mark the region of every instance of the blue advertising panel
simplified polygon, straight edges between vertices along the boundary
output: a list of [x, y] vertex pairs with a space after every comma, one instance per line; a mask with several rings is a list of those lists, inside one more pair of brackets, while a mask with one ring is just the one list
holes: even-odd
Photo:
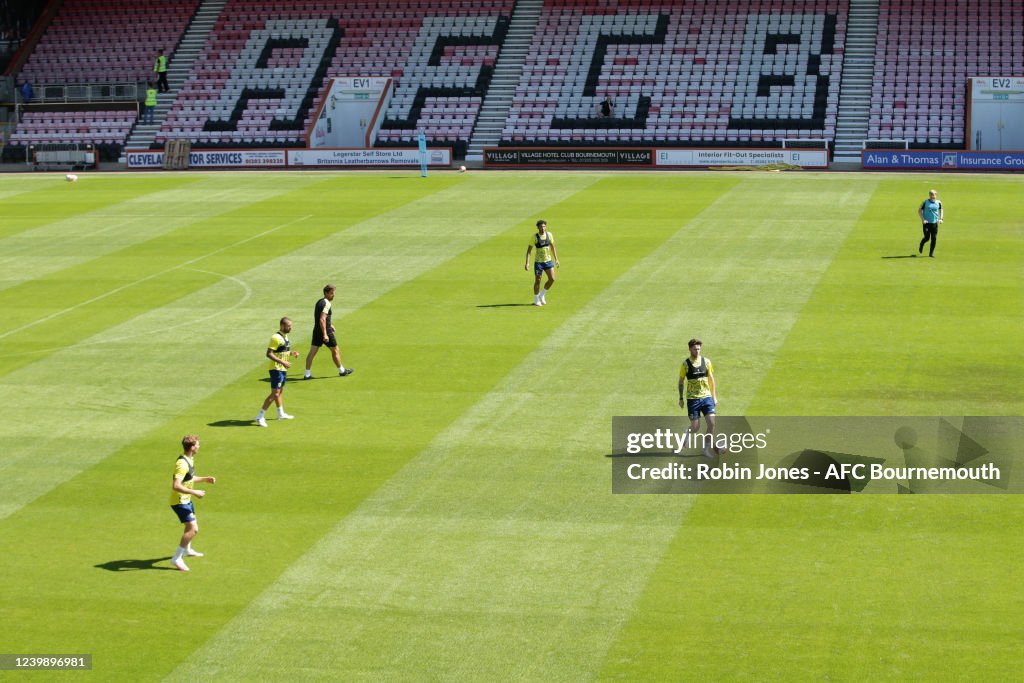
[[862, 154], [862, 166], [866, 169], [911, 169], [977, 171], [1024, 171], [1024, 152], [999, 152], [932, 150], [865, 150]]

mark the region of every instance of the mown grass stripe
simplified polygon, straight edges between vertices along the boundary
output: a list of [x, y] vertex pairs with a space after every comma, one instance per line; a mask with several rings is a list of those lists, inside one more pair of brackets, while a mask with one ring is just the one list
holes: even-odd
[[[1002, 566], [1002, 548], [1019, 547], [1019, 506], [1009, 497], [769, 497], [708, 496], [698, 501], [654, 574], [632, 620], [625, 626], [600, 675], [607, 680], [644, 676], [656, 679], [676, 676], [682, 664], [693, 679], [844, 680], [948, 677], [951, 657], [979, 678], [999, 678], [1015, 657], [1019, 645], [999, 626], [1019, 605], [1018, 592], [1008, 573], [985, 569]], [[935, 180], [879, 177], [879, 189], [863, 196], [863, 212], [825, 270], [748, 405], [752, 415], [1020, 414], [1024, 404], [1006, 390], [1023, 380], [1018, 347], [1006, 342], [1006, 330], [1016, 328], [1024, 288], [1007, 284], [1021, 281], [1020, 218], [989, 197], [1019, 196], [1020, 180], [944, 177], [940, 186], [949, 219], [941, 230], [936, 260], [913, 257], [921, 233], [915, 210]], [[954, 390], [956, 358], [985, 358], [977, 368], [977, 386]], [[963, 577], [986, 575], [983, 585], [963, 581]], [[940, 558], [960, 557], [955, 569]], [[782, 638], [764, 638], [767, 631], [787, 634]]]
[[[4, 190], [0, 192], [0, 212], [5, 217], [0, 226], [0, 252], [6, 255], [17, 242], [8, 242], [12, 237], [46, 229], [50, 224], [80, 221], [84, 216], [97, 220], [122, 220], [119, 207], [158, 192], [165, 192], [203, 183], [202, 177], [127, 176], [87, 177], [79, 184], [69, 184], [60, 176], [32, 176], [4, 174]], [[68, 236], [68, 226], [63, 230], [52, 234], [54, 240]]]
[[[293, 251], [354, 223], [445, 187], [445, 179], [410, 186], [408, 193], [400, 195], [360, 177], [337, 179], [326, 175], [312, 184], [295, 185], [295, 190], [275, 197], [271, 178], [267, 188], [234, 192], [236, 196], [249, 194], [254, 203], [201, 221], [191, 221], [168, 233], [160, 233], [118, 251], [0, 292], [0, 305], [7, 314], [2, 324], [3, 334], [20, 329], [6, 338], [8, 346], [33, 350], [33, 354], [9, 355], [0, 360], [0, 375], [46, 356], [38, 350], [53, 349], [104, 331], [107, 327], [167, 304], [214, 281], [210, 277], [191, 271], [174, 269], [183, 265], [199, 263], [225, 275], [240, 273], [275, 256]], [[323, 197], [345, 196], [344, 214], [332, 212], [334, 202]], [[290, 229], [251, 240], [253, 236], [287, 223]], [[294, 224], [294, 218], [312, 213], [314, 219]], [[288, 186], [298, 181], [285, 179], [280, 185]], [[84, 303], [90, 300], [102, 301], [102, 306]], [[307, 183], [312, 176], [301, 176]]]
[[[584, 177], [553, 183], [536, 178], [521, 184], [502, 182], [490, 197], [499, 201], [477, 207], [464, 200], [480, 191], [467, 185], [379, 216], [323, 241], [238, 275], [253, 290], [252, 307], [239, 307], [227, 316], [214, 344], [204, 344], [200, 334], [173, 337], [178, 341], [137, 369], [138, 377], [118, 379], [117, 389], [133, 387], [129, 395], [112, 394], [117, 411], [132, 409], [118, 441], [78, 442], [79, 467], [85, 450], [104, 461], [21, 509], [3, 523], [3, 552], [8, 552], [41, 528], [58, 530], [39, 539], [50, 551], [71, 546], [88, 528], [101, 528], [100, 539], [83, 547], [74, 562], [47, 567], [41, 575], [29, 556], [18, 560], [36, 571], [30, 585], [47, 587], [20, 603], [35, 614], [32, 625], [49, 627], [19, 632], [18, 642], [35, 644], [86, 637], [89, 652], [107, 652], [108, 675], [141, 677], [178, 662], [181, 653], [161, 646], [177, 627], [163, 617], [165, 604], [183, 585], [160, 572], [106, 572], [92, 566], [159, 555], [178, 530], [166, 517], [167, 463], [182, 432], [198, 430], [205, 436], [204, 467], [215, 466], [227, 486], [217, 486], [217, 497], [228, 514], [207, 508], [230, 544], [209, 557], [216, 563], [237, 557], [203, 579], [197, 571], [190, 589], [205, 593], [205, 580], [219, 598], [193, 596], [206, 613], [190, 615], [190, 628], [197, 633], [212, 632], [254, 592], [253, 584], [267, 581], [322, 533], [322, 524], [333, 524], [332, 510], [349, 503], [323, 475], [343, 463], [335, 451], [345, 440], [328, 434], [339, 427], [316, 414], [337, 408], [343, 385], [319, 384], [334, 403], [317, 398], [317, 381], [289, 389], [289, 406], [299, 415], [292, 428], [260, 430], [248, 422], [266, 391], [262, 348], [279, 315], [302, 301], [311, 308], [323, 278], [342, 275], [349, 309], [386, 294], [420, 272], [455, 260], [478, 242], [594, 181]], [[132, 623], [131, 631], [85, 629], [77, 614], [65, 614], [62, 591], [72, 589], [65, 576], [75, 576], [74, 594], [104, 601], [113, 625]], [[193, 295], [137, 320], [137, 330], [159, 329], [161, 322], [178, 321], [207, 308]], [[331, 452], [306, 452], [298, 468], [268, 481], [257, 462], [272, 463], [312, 440], [322, 442]], [[267, 532], [268, 518], [276, 540], [265, 561], [255, 565], [241, 558], [251, 556], [255, 535]], [[107, 493], [102, 506], [85, 519], [72, 511], [92, 504], [101, 490]], [[211, 396], [231, 368], [241, 368], [246, 376]], [[428, 312], [410, 309], [409, 324], [434, 324]], [[145, 376], [154, 366], [186, 369], [165, 378]], [[152, 647], [144, 656], [125, 661], [115, 653]], [[127, 489], [110, 489], [128, 472], [135, 472]], [[54, 472], [36, 469], [38, 479], [55, 484]], [[456, 200], [463, 201], [463, 210], [441, 212]], [[360, 487], [380, 483], [368, 471]], [[44, 463], [35, 457], [20, 466], [42, 468]], [[466, 231], [465, 222], [475, 219], [485, 221]], [[267, 498], [256, 491], [270, 495], [276, 510], [267, 510]], [[224, 291], [215, 296], [210, 288], [210, 301], [225, 300]], [[125, 328], [110, 331], [119, 337], [133, 330]], [[120, 596], [111, 608], [110, 590]], [[140, 607], [117, 611], [130, 602]], [[237, 419], [246, 429], [231, 428]], [[435, 377], [442, 385], [451, 378]]]
[[[736, 200], [752, 196], [745, 184], [723, 197], [552, 331], [522, 363], [288, 571], [246, 611], [170, 678], [185, 678], [199, 671], [242, 671], [245, 677], [281, 675], [283, 651], [302, 658], [316, 653], [323, 666], [349, 679], [379, 676], [484, 679], [510, 676], [564, 681], [593, 674], [689, 505], [690, 498], [646, 499], [610, 497], [608, 467], [595, 444], [608, 442], [610, 416], [619, 412], [666, 412], [674, 402], [673, 380], [683, 339], [703, 319], [701, 311], [666, 317], [666, 304], [679, 279], [679, 257], [701, 243], [701, 257], [687, 277], [713, 276], [717, 257], [728, 253], [739, 265], [762, 248], [744, 235], [745, 215], [734, 216]], [[758, 322], [760, 308], [780, 297], [798, 311], [814, 284], [807, 283], [796, 291], [782, 274], [760, 285], [759, 297], [728, 321], [733, 327]], [[623, 355], [633, 340], [665, 338], [666, 344]], [[791, 225], [788, 234], [795, 242], [803, 227]], [[431, 529], [429, 548], [420, 543], [424, 529]], [[548, 424], [558, 432], [545, 439]], [[272, 638], [264, 626], [277, 625]], [[614, 322], [629, 320], [626, 330]]]
[[[44, 478], [33, 471], [37, 454], [51, 449], [87, 425], [108, 439], [119, 435], [126, 441], [159, 424], [183, 398], [187, 406], [252, 370], [263, 335], [268, 337], [279, 314], [259, 315], [265, 305], [280, 311], [295, 307], [295, 284], [283, 291], [284, 272], [297, 279], [323, 272], [317, 279], [330, 279], [338, 264], [323, 254], [349, 253], [345, 262], [353, 273], [372, 272], [378, 278], [366, 283], [375, 289], [350, 288], [346, 295], [368, 301], [469, 247], [487, 235], [469, 235], [453, 246], [448, 239], [463, 232], [462, 225], [416, 222], [426, 209], [420, 186], [412, 186], [409, 205], [389, 211], [235, 277], [214, 271], [198, 272], [189, 278], [208, 284], [194, 294], [106, 330], [70, 348], [31, 349], [7, 361], [36, 362], [5, 377], [4, 385], [24, 387], [15, 413], [44, 416], [59, 407], [59, 424], [26, 420], [0, 441], [8, 441], [10, 455], [2, 465], [7, 474], [1, 497], [0, 516], [8, 516], [28, 502], [116, 449], [95, 441], [94, 448], [56, 449], [55, 457], [39, 464], [52, 472]], [[135, 346], [181, 328], [182, 323], [216, 315], [224, 329], [239, 331], [201, 362], [196, 359], [198, 351], [188, 339], [182, 348], [149, 348], [149, 354], [138, 353]], [[220, 247], [175, 267], [208, 261], [214, 268], [235, 265], [230, 255], [240, 243]], [[162, 366], [192, 368], [192, 372], [162, 379], [154, 386], [149, 368]], [[243, 307], [234, 307], [239, 285], [255, 293], [255, 299]], [[170, 277], [171, 269], [154, 277], [153, 286], [181, 283], [181, 277]], [[89, 391], [91, 376], [107, 377], [108, 389]], [[388, 232], [395, 232], [393, 247], [383, 249], [376, 239]], [[340, 303], [335, 319], [339, 320], [353, 307]], [[442, 191], [435, 209], [453, 201]], [[498, 221], [509, 205], [492, 211], [491, 219]], [[258, 243], [268, 238], [262, 233], [241, 240]], [[198, 372], [205, 380], [197, 386], [191, 373]], [[60, 383], [47, 382], [44, 377], [60, 377]], [[307, 222], [302, 215], [291, 223]], [[63, 475], [51, 476], [55, 466]], [[523, 200], [520, 211], [530, 209]], [[531, 189], [540, 190], [540, 180]], [[141, 289], [144, 283], [131, 283]]]

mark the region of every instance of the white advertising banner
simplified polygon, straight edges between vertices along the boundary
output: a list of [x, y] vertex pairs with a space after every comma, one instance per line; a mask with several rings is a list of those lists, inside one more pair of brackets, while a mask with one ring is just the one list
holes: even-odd
[[[189, 161], [190, 168], [220, 168], [285, 167], [285, 150], [194, 150], [190, 152]], [[164, 152], [160, 150], [129, 150], [125, 152], [127, 168], [163, 168]]]
[[[419, 152], [417, 148], [384, 148], [380, 149], [287, 149], [287, 162], [290, 167], [356, 166], [416, 166], [420, 164]], [[451, 148], [428, 148], [427, 153], [428, 166], [450, 166], [452, 159]]]
[[780, 163], [809, 168], [828, 168], [828, 152], [823, 149], [773, 149], [655, 149], [655, 165], [661, 167], [679, 166], [696, 167], [729, 166], [760, 166]]

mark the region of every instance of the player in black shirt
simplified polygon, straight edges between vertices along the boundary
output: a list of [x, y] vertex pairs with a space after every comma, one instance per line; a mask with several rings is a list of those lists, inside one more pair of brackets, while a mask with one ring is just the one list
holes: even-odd
[[315, 304], [314, 319], [314, 326], [312, 335], [311, 348], [307, 356], [305, 368], [304, 379], [311, 379], [311, 367], [313, 360], [322, 345], [331, 349], [333, 360], [338, 369], [338, 374], [343, 377], [354, 373], [354, 368], [347, 368], [343, 365], [335, 336], [335, 329], [331, 322], [332, 312], [332, 302], [335, 296], [336, 287], [331, 284], [326, 284], [323, 289], [324, 296]]

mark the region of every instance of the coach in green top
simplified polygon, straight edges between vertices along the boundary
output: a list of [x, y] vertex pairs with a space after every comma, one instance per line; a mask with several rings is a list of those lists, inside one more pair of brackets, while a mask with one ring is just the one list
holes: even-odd
[[918, 211], [918, 215], [922, 222], [923, 232], [923, 238], [919, 244], [919, 253], [923, 253], [923, 246], [930, 241], [930, 251], [929, 256], [933, 258], [937, 239], [938, 225], [943, 222], [943, 210], [942, 203], [937, 198], [937, 191], [933, 189], [929, 191], [929, 197], [923, 201]]
[[164, 50], [160, 49], [154, 63], [153, 72], [157, 74], [157, 86], [160, 92], [169, 92], [170, 88], [167, 79], [167, 58], [164, 54]]
[[155, 110], [157, 103], [157, 96], [158, 92], [153, 86], [153, 84], [150, 80], [146, 92], [146, 98], [144, 104], [143, 119], [143, 123], [148, 124], [152, 124]]

